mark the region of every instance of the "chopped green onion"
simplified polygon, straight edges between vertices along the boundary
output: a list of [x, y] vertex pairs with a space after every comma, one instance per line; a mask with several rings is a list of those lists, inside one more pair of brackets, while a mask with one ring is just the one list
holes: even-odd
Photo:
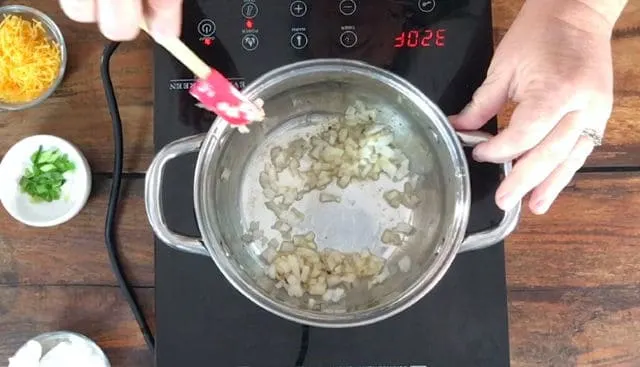
[[44, 150], [41, 145], [38, 150], [31, 155], [31, 159], [32, 166], [25, 169], [25, 171], [19, 182], [21, 192], [28, 194], [34, 202], [51, 202], [60, 199], [62, 188], [66, 181], [64, 177], [64, 173], [75, 170], [75, 164], [67, 158], [67, 154], [64, 154], [57, 149]]

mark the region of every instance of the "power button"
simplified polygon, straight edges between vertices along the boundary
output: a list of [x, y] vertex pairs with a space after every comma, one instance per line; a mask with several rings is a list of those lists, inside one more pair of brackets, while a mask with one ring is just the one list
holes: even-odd
[[202, 37], [210, 37], [215, 33], [216, 29], [216, 24], [210, 19], [203, 19], [198, 23], [197, 28], [198, 31]]

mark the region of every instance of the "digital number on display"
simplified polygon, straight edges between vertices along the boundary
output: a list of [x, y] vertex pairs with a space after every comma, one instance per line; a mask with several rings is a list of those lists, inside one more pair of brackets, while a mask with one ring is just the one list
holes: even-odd
[[435, 30], [429, 29], [423, 29], [421, 30], [414, 30], [404, 31], [395, 37], [394, 48], [419, 48], [440, 47], [444, 47], [446, 43], [445, 29], [439, 29]]

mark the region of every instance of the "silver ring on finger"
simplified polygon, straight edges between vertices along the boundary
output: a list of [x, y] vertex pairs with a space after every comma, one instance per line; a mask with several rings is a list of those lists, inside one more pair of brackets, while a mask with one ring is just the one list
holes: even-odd
[[588, 129], [584, 129], [581, 133], [581, 136], [588, 137], [586, 138], [590, 139], [594, 146], [601, 146], [603, 141], [603, 137], [602, 134], [595, 129], [591, 128], [586, 128]]

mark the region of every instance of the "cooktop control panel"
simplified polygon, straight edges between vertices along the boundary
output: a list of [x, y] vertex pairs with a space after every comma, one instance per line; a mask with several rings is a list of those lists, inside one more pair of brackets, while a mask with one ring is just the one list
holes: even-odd
[[[308, 59], [337, 57], [361, 60], [393, 71], [414, 83], [446, 110], [454, 110], [463, 106], [453, 103], [466, 98], [445, 98], [452, 84], [461, 83], [456, 88], [468, 89], [482, 80], [477, 80], [478, 69], [485, 68], [492, 51], [490, 1], [457, 0], [191, 0], [184, 3], [183, 40], [210, 64], [221, 71], [241, 88], [259, 75], [285, 64]], [[468, 93], [463, 90], [463, 97]]]
[[[277, 4], [271, 1], [261, 0], [242, 0], [244, 1], [221, 5], [230, 7], [221, 13], [233, 12], [234, 7], [237, 11], [236, 16], [225, 17], [225, 27], [236, 19], [236, 33], [230, 28], [231, 33], [220, 36], [234, 38], [233, 32], [240, 40], [238, 45], [246, 52], [254, 52], [260, 48], [263, 35], [269, 38], [269, 43], [278, 44], [288, 43], [292, 50], [302, 50], [325, 44], [331, 37], [335, 46], [340, 46], [345, 49], [353, 48], [371, 39], [359, 40], [359, 32], [370, 33], [369, 28], [381, 25], [380, 20], [387, 19], [387, 23], [396, 24], [395, 31], [401, 23], [393, 20], [403, 18], [402, 13], [408, 11], [415, 13], [415, 17], [424, 17], [430, 14], [437, 15], [436, 0], [419, 0], [406, 3], [395, 1], [370, 1], [348, 0], [323, 1], [303, 0], [284, 1]], [[398, 32], [393, 39], [398, 38], [393, 47], [397, 48], [430, 47], [433, 30], [422, 27]], [[197, 25], [200, 41], [207, 45], [212, 45], [217, 35], [218, 25], [213, 18], [203, 18]], [[199, 1], [204, 14], [213, 3], [220, 5], [225, 1]], [[444, 30], [440, 30], [440, 42], [435, 47], [444, 47]], [[220, 16], [221, 11], [216, 6], [215, 13], [219, 21], [224, 18]], [[271, 40], [270, 33], [286, 36]], [[325, 32], [317, 32], [314, 27], [323, 27]]]

